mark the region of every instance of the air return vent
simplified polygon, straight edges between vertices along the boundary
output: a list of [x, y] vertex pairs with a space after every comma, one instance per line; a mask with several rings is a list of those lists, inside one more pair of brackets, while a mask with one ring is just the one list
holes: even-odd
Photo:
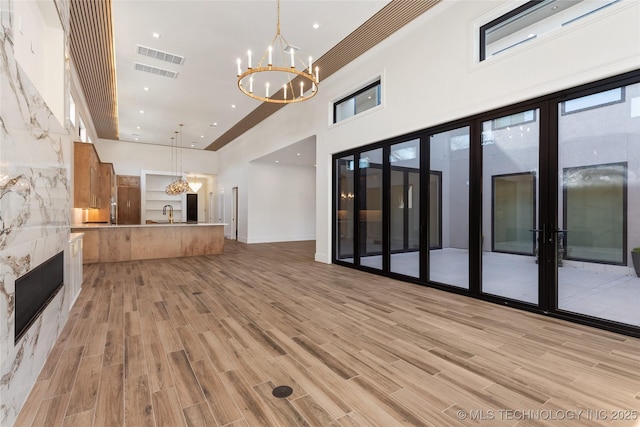
[[139, 63], [134, 63], [135, 70], [146, 72], [157, 75], [171, 78], [176, 79], [179, 73], [173, 71], [147, 65]]
[[174, 64], [181, 65], [184, 63], [185, 58], [181, 56], [157, 50], [139, 45], [137, 45], [137, 53], [146, 56]]

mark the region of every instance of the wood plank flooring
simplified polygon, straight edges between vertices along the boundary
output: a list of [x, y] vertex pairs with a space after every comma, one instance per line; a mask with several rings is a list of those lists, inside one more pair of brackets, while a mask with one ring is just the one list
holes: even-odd
[[[525, 426], [557, 425], [576, 426], [640, 426], [640, 340], [336, 266], [313, 262], [314, 242], [246, 245], [227, 241], [224, 255], [85, 265], [83, 290], [15, 426], [232, 426], [461, 426], [468, 425]], [[294, 393], [287, 398], [274, 398], [270, 392], [277, 385], [290, 385]]]

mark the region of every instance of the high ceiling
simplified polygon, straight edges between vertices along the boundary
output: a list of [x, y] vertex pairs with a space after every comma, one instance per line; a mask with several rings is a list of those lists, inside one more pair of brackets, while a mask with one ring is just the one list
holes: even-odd
[[[236, 81], [237, 57], [246, 62], [246, 52], [250, 48], [259, 59], [275, 35], [277, 18], [277, 0], [246, 1], [240, 0], [108, 0], [100, 1], [72, 0], [72, 53], [94, 122], [104, 124], [96, 127], [99, 137], [142, 143], [169, 145], [180, 123], [184, 123], [181, 142], [185, 148], [204, 149], [217, 149], [275, 110], [271, 104], [264, 104], [248, 97], [238, 90]], [[326, 66], [320, 70], [320, 80], [362, 53], [352, 46], [361, 45], [365, 49], [387, 36], [435, 4], [438, 0], [423, 1], [333, 0], [282, 0], [280, 7], [281, 33], [290, 43], [299, 47], [304, 59], [310, 55]], [[105, 106], [105, 93], [114, 92], [102, 86], [105, 75], [113, 75], [116, 85], [117, 108], [110, 111]], [[185, 59], [169, 62], [139, 52], [148, 48]], [[135, 63], [176, 73], [174, 78], [137, 70]], [[105, 62], [100, 56], [108, 55], [111, 48], [116, 68], [98, 72]], [[349, 50], [335, 49], [348, 36]], [[103, 48], [109, 41], [109, 24], [113, 30], [112, 47]], [[103, 16], [108, 7], [111, 2], [111, 16]]]

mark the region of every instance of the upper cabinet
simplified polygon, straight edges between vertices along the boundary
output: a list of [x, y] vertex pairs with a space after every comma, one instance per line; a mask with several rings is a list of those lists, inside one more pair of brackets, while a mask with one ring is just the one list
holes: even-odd
[[115, 191], [116, 177], [112, 163], [101, 163], [93, 144], [78, 142], [74, 142], [74, 208], [89, 209], [85, 220], [89, 222], [106, 223], [110, 222], [111, 216], [111, 203], [115, 201]]
[[97, 209], [99, 207], [100, 175], [100, 162], [97, 153], [93, 144], [88, 143], [74, 142], [74, 208], [93, 208]]
[[[99, 222], [108, 223], [111, 219], [111, 203], [115, 201], [115, 177], [114, 168], [112, 163], [98, 163], [97, 173], [98, 183], [97, 205], [95, 209], [89, 209], [88, 218], [88, 222]], [[94, 181], [91, 186], [96, 185]], [[95, 180], [94, 176], [90, 177]]]

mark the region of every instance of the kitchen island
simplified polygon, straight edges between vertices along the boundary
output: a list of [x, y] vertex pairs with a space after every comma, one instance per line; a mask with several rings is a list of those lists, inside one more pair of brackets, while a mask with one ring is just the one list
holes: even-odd
[[224, 224], [220, 223], [154, 223], [156, 224], [132, 225], [84, 224], [71, 226], [71, 232], [84, 232], [83, 247], [83, 263], [108, 262], [181, 257], [201, 255], [220, 254], [224, 251]]

